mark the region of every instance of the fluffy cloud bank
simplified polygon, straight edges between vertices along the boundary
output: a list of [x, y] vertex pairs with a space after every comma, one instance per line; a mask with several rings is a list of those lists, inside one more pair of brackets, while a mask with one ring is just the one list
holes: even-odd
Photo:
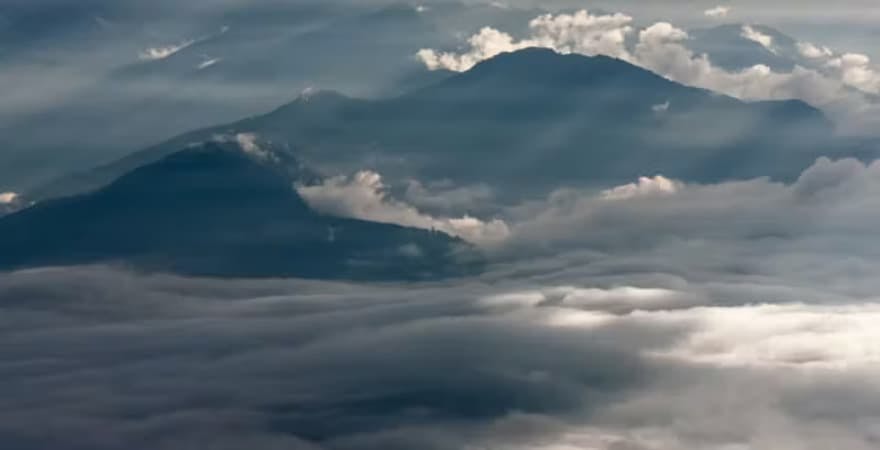
[[489, 245], [503, 241], [509, 236], [509, 230], [507, 224], [500, 220], [483, 221], [468, 215], [459, 218], [435, 217], [421, 212], [413, 206], [390, 197], [380, 175], [371, 171], [361, 171], [350, 177], [340, 176], [327, 179], [322, 184], [309, 186], [299, 185], [295, 188], [311, 207], [321, 212], [333, 215], [438, 231], [478, 244]]
[[[639, 252], [647, 249], [698, 241], [711, 246], [739, 245], [742, 250], [746, 244], [760, 246], [762, 242], [772, 242], [775, 248], [793, 252], [814, 251], [818, 247], [850, 244], [849, 239], [872, 234], [870, 227], [880, 222], [880, 196], [880, 161], [869, 164], [850, 159], [835, 161], [823, 158], [809, 168], [791, 185], [760, 179], [708, 185], [689, 184], [659, 176], [599, 192], [563, 189], [551, 194], [546, 201], [528, 204], [513, 210], [508, 221], [511, 225], [510, 245], [514, 247], [527, 246], [562, 248], [578, 247], [619, 252], [626, 248]], [[875, 255], [873, 248], [864, 248], [853, 253], [867, 252], [867, 259]]]
[[536, 253], [579, 249], [622, 252], [626, 249], [636, 252], [697, 240], [705, 240], [703, 245], [722, 246], [772, 241], [774, 246], [794, 251], [803, 246], [820, 246], [843, 242], [854, 236], [871, 235], [873, 223], [880, 222], [880, 161], [868, 164], [852, 159], [833, 160], [820, 158], [789, 185], [762, 178], [705, 185], [688, 183], [659, 175], [640, 178], [634, 182], [602, 190], [559, 189], [544, 199], [495, 207], [495, 220], [482, 220], [469, 215], [458, 217], [426, 213], [424, 208], [434, 211], [455, 211], [460, 204], [481, 212], [479, 205], [492, 195], [485, 190], [448, 187], [444, 190], [433, 191], [411, 179], [403, 196], [407, 201], [396, 200], [377, 172], [363, 171], [351, 176], [332, 177], [317, 185], [299, 185], [295, 188], [312, 208], [327, 214], [440, 231], [481, 245], [500, 258], [518, 258]]
[[[502, 448], [509, 449], [591, 448], [600, 450], [635, 449], [769, 448], [786, 450], [871, 449], [876, 438], [874, 419], [880, 415], [880, 340], [872, 323], [880, 318], [878, 299], [829, 281], [842, 275], [826, 259], [806, 256], [747, 270], [735, 266], [751, 264], [747, 255], [728, 252], [722, 265], [698, 247], [685, 254], [680, 249], [659, 255], [583, 255], [560, 253], [546, 260], [524, 261], [479, 279], [436, 285], [379, 286], [297, 281], [206, 280], [140, 275], [101, 267], [56, 269], [0, 274], [0, 343], [5, 358], [0, 371], [0, 442], [13, 449], [36, 450], [57, 447], [108, 450], [117, 448], [183, 450], [195, 447], [333, 450]], [[813, 282], [793, 276], [805, 264], [821, 272]]]
[[[505, 32], [489, 27], [470, 37], [465, 51], [459, 53], [422, 49], [416, 55], [429, 69], [468, 70], [481, 61], [503, 53], [530, 47], [546, 47], [562, 53], [577, 53], [587, 55], [606, 55], [624, 60], [686, 85], [705, 88], [746, 100], [785, 99], [801, 99], [830, 113], [838, 122], [842, 131], [862, 132], [878, 118], [873, 112], [876, 108], [867, 97], [847, 88], [854, 87], [869, 93], [880, 89], [880, 79], [864, 55], [845, 55], [829, 59], [824, 70], [797, 66], [789, 73], [775, 72], [765, 65], [756, 65], [741, 71], [728, 71], [713, 64], [707, 54], [697, 55], [688, 48], [689, 33], [667, 22], [659, 22], [641, 29], [636, 29], [633, 18], [623, 14], [595, 14], [582, 10], [571, 14], [546, 14], [533, 19], [529, 24], [530, 36], [519, 40]], [[749, 26], [744, 26], [741, 35], [776, 53], [772, 37]], [[821, 57], [824, 49], [802, 45], [801, 52]]]
[[[504, 210], [506, 240], [489, 253], [489, 271], [480, 277], [427, 284], [384, 285], [288, 280], [213, 280], [139, 274], [102, 266], [0, 273], [0, 445], [25, 450], [58, 448], [109, 450], [118, 448], [180, 450], [196, 447], [331, 450], [412, 449], [454, 450], [463, 448], [636, 450], [766, 448], [786, 450], [875, 449], [880, 398], [880, 336], [873, 324], [880, 320], [878, 224], [880, 220], [880, 163], [821, 159], [789, 185], [762, 179], [707, 185], [684, 183], [658, 175], [604, 190], [560, 190], [544, 201], [527, 202]], [[391, 197], [379, 174], [364, 172], [299, 189], [313, 205], [329, 213], [462, 232], [452, 220], [430, 216]], [[411, 197], [437, 202], [432, 185], [417, 184]], [[475, 198], [445, 185], [457, 205]]]

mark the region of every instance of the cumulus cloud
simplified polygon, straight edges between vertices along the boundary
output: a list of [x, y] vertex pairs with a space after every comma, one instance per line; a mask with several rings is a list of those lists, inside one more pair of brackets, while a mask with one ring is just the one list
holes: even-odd
[[788, 185], [759, 179], [710, 185], [687, 184], [660, 176], [599, 192], [565, 189], [553, 193], [543, 202], [526, 205], [515, 211], [507, 221], [511, 228], [510, 247], [518, 249], [575, 248], [620, 252], [624, 248], [642, 251], [675, 242], [687, 242], [704, 239], [717, 245], [753, 239], [769, 239], [782, 247], [802, 245], [804, 239], [814, 240], [821, 236], [824, 241], [811, 241], [813, 245], [830, 245], [849, 236], [861, 236], [872, 233], [866, 228], [880, 220], [874, 209], [880, 206], [875, 198], [880, 189], [880, 165], [874, 163], [867, 165], [855, 160], [833, 161], [821, 158], [794, 183]]
[[718, 6], [704, 11], [704, 15], [711, 18], [715, 19], [719, 19], [727, 17], [731, 11], [731, 8], [726, 6]]
[[826, 46], [820, 47], [808, 42], [798, 42], [797, 45], [798, 51], [801, 56], [811, 59], [818, 59], [827, 58], [833, 55], [833, 51]]
[[741, 36], [746, 39], [757, 43], [766, 49], [776, 54], [776, 50], [774, 46], [774, 41], [773, 37], [754, 28], [750, 25], [743, 25], [741, 31]]
[[[469, 38], [466, 49], [461, 52], [445, 52], [424, 48], [416, 54], [429, 69], [468, 70], [481, 61], [503, 53], [530, 47], [545, 47], [564, 54], [604, 55], [621, 59], [683, 84], [708, 89], [745, 100], [798, 99], [823, 109], [836, 120], [841, 132], [866, 132], [878, 118], [872, 112], [877, 108], [869, 98], [846, 87], [856, 87], [870, 93], [878, 87], [878, 79], [867, 58], [860, 54], [830, 59], [826, 67], [839, 69], [831, 72], [797, 66], [789, 73], [775, 72], [765, 65], [758, 64], [740, 71], [729, 71], [713, 64], [708, 55], [697, 55], [686, 46], [690, 36], [686, 31], [666, 22], [658, 22], [637, 31], [633, 24], [633, 18], [623, 14], [595, 14], [583, 10], [570, 14], [546, 14], [533, 19], [529, 24], [530, 36], [519, 40], [505, 32], [487, 27]], [[775, 52], [772, 37], [745, 25], [742, 35]]]
[[863, 91], [875, 94], [880, 93], [880, 71], [876, 70], [872, 65], [871, 59], [867, 55], [855, 53], [846, 53], [828, 60], [827, 66], [837, 72], [845, 84]]
[[673, 194], [679, 190], [684, 184], [659, 175], [654, 177], [641, 177], [637, 182], [613, 188], [602, 193], [602, 197], [606, 199], [613, 200], [629, 199], [639, 196], [647, 196], [656, 195]]
[[807, 42], [797, 42], [798, 53], [812, 62], [819, 64], [820, 70], [838, 79], [847, 86], [872, 94], [880, 93], [880, 72], [869, 56], [863, 54], [849, 52], [838, 54], [828, 46], [820, 46]]
[[506, 239], [509, 233], [508, 225], [499, 219], [484, 221], [468, 215], [456, 218], [448, 217], [435, 217], [421, 212], [413, 206], [391, 198], [380, 174], [370, 171], [361, 171], [350, 177], [340, 176], [329, 178], [321, 184], [308, 186], [304, 185], [295, 186], [298, 192], [312, 208], [324, 213], [333, 215], [438, 231], [478, 244], [488, 245], [500, 242]]
[[544, 47], [553, 48], [565, 53], [581, 53], [589, 55], [603, 54], [621, 57], [626, 55], [624, 44], [626, 37], [632, 30], [632, 17], [623, 14], [603, 15], [594, 15], [585, 10], [570, 14], [546, 14], [533, 19], [529, 25], [533, 37], [518, 41], [511, 35], [487, 26], [468, 39], [470, 51], [459, 54], [423, 49], [418, 52], [418, 57], [432, 70], [440, 68], [457, 71], [466, 71], [479, 62], [505, 52], [509, 52], [530, 47]]

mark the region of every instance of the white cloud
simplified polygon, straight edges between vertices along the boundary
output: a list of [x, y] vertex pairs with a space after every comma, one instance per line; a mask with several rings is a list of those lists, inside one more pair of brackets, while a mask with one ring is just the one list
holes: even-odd
[[468, 70], [481, 61], [491, 58], [501, 53], [518, 50], [529, 47], [530, 43], [515, 43], [512, 36], [489, 27], [484, 27], [476, 34], [469, 38], [470, 52], [459, 55], [448, 53], [439, 53], [430, 49], [422, 49], [416, 54], [430, 70], [444, 69], [462, 72]]
[[837, 54], [830, 48], [826, 46], [820, 46], [807, 42], [797, 42], [798, 53], [812, 62], [820, 64], [820, 68], [825, 73], [839, 80], [845, 85], [867, 93], [876, 94], [880, 93], [880, 70], [873, 63], [869, 56], [858, 53], [850, 53]]
[[12, 213], [26, 206], [25, 203], [20, 195], [14, 192], [0, 192], [0, 215]]
[[726, 6], [718, 6], [704, 11], [704, 15], [711, 18], [715, 19], [719, 19], [727, 17], [731, 11], [731, 8]]
[[19, 197], [18, 193], [12, 192], [4, 192], [0, 194], [0, 205], [8, 205], [18, 201]]
[[[632, 17], [621, 14], [594, 15], [585, 10], [571, 14], [545, 14], [530, 21], [530, 35], [521, 41], [500, 30], [487, 27], [469, 38], [467, 48], [461, 53], [421, 49], [417, 55], [429, 69], [468, 70], [481, 61], [503, 53], [530, 47], [545, 47], [564, 54], [604, 55], [618, 58], [649, 70], [682, 84], [708, 89], [745, 100], [799, 99], [822, 109], [837, 121], [839, 131], [856, 133], [871, 129], [880, 118], [879, 107], [865, 96], [846, 88], [850, 85], [871, 93], [880, 88], [877, 73], [869, 66], [870, 60], [862, 55], [851, 54], [831, 61], [828, 67], [838, 69], [836, 75], [798, 66], [788, 73], [775, 72], [765, 65], [755, 65], [741, 71], [728, 71], [713, 64], [707, 55], [696, 55], [686, 45], [690, 37], [686, 31], [666, 22], [658, 22], [639, 31], [633, 47], [626, 42], [634, 31]], [[747, 26], [742, 34], [773, 50], [772, 37]]]
[[628, 199], [641, 196], [652, 196], [673, 194], [677, 192], [683, 187], [683, 183], [658, 175], [654, 177], [642, 177], [635, 183], [619, 186], [603, 192], [602, 197], [609, 200], [619, 200]]
[[170, 57], [192, 46], [223, 35], [231, 29], [227, 26], [223, 26], [218, 32], [193, 39], [188, 39], [175, 44], [164, 46], [151, 47], [144, 50], [139, 53], [139, 59], [143, 61], [159, 61]]
[[296, 185], [297, 191], [312, 208], [326, 214], [438, 231], [481, 245], [491, 245], [503, 242], [509, 235], [508, 225], [499, 219], [484, 221], [467, 215], [458, 218], [436, 217], [423, 213], [414, 207], [390, 197], [380, 175], [371, 171], [361, 171], [350, 177], [340, 176], [327, 179], [322, 184], [310, 186]]
[[584, 9], [573, 14], [545, 14], [534, 19], [528, 24], [533, 34], [530, 38], [518, 41], [508, 34], [487, 26], [468, 39], [470, 50], [461, 54], [439, 52], [429, 49], [421, 49], [416, 55], [432, 70], [441, 68], [457, 71], [467, 71], [479, 62], [505, 52], [509, 52], [531, 47], [543, 47], [552, 48], [563, 53], [580, 53], [588, 55], [601, 54], [625, 58], [627, 54], [624, 45], [626, 36], [632, 32], [632, 18], [623, 14], [603, 15], [593, 15]]
[[695, 328], [691, 334], [672, 348], [656, 353], [662, 356], [718, 366], [759, 366], [764, 367], [797, 366], [806, 368], [852, 370], [860, 368], [880, 368], [880, 330], [875, 325], [880, 318], [880, 304], [832, 306], [789, 304], [785, 305], [760, 305], [735, 308], [700, 308], [663, 313], [658, 319], [664, 322], [678, 322]]
[[758, 30], [757, 30], [750, 25], [743, 25], [741, 31], [741, 36], [746, 39], [755, 42], [759, 44], [771, 52], [776, 53], [776, 50], [774, 46], [774, 41], [773, 37]]
[[855, 53], [846, 53], [831, 59], [827, 62], [827, 66], [837, 72], [845, 84], [863, 91], [875, 94], [880, 93], [880, 71], [876, 70], [871, 64], [871, 59], [867, 55]]
[[660, 113], [667, 112], [669, 109], [671, 105], [670, 101], [666, 101], [666, 102], [658, 104], [652, 105], [652, 110], [656, 113]]
[[624, 286], [604, 289], [560, 286], [536, 290], [515, 291], [491, 295], [480, 299], [481, 306], [494, 310], [532, 312], [535, 320], [549, 326], [588, 327], [615, 327], [630, 323], [674, 329], [687, 329], [686, 338], [677, 340], [659, 349], [646, 349], [649, 356], [717, 367], [797, 368], [804, 370], [873, 370], [880, 374], [880, 329], [872, 325], [880, 319], [880, 303], [825, 305], [797, 303], [767, 304], [748, 304], [733, 306], [706, 306], [707, 299], [688, 293], [665, 288]]
[[804, 57], [810, 59], [819, 59], [828, 58], [833, 55], [833, 51], [829, 48], [824, 46], [820, 47], [808, 42], [798, 42], [797, 47], [799, 54]]
[[217, 64], [223, 60], [220, 58], [209, 58], [211, 59], [207, 59], [200, 63], [197, 67], [198, 70], [203, 70], [213, 66]]
[[[634, 311], [665, 310], [681, 308], [700, 303], [694, 294], [663, 288], [651, 288], [632, 286], [618, 286], [607, 288], [588, 288], [572, 286], [557, 286], [539, 290], [525, 290], [488, 296], [480, 300], [481, 305], [492, 308], [529, 307], [527, 308], [548, 307], [580, 311], [592, 311], [600, 313], [629, 314]], [[592, 322], [597, 323], [603, 322], [606, 315], [600, 314]], [[559, 314], [553, 314], [551, 319], [556, 320], [561, 318]], [[555, 324], [576, 323], [562, 320]], [[581, 318], [585, 315], [575, 314]]]
[[260, 143], [260, 137], [255, 133], [244, 132], [246, 133], [237, 133], [233, 135], [225, 135], [219, 134], [213, 136], [213, 140], [220, 143], [233, 143], [243, 152], [261, 161], [268, 161], [277, 162], [278, 158], [272, 151], [263, 147]]
[[870, 235], [872, 225], [880, 222], [880, 163], [865, 164], [852, 159], [833, 161], [822, 158], [804, 172], [797, 181], [788, 185], [761, 179], [706, 185], [685, 184], [659, 176], [600, 192], [565, 189], [553, 193], [543, 202], [510, 212], [511, 237], [508, 241], [512, 251], [545, 248], [642, 248], [669, 242], [708, 239], [725, 242], [748, 240], [749, 236], [787, 236], [795, 246], [803, 236], [812, 236], [833, 241]]
[[188, 40], [180, 43], [166, 46], [147, 48], [139, 54], [139, 58], [144, 61], [156, 61], [165, 59], [197, 43], [197, 40]]

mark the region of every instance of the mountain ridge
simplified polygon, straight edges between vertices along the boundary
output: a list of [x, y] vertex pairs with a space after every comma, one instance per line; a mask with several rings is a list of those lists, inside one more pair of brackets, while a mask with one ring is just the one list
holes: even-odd
[[[547, 49], [532, 48], [496, 56], [463, 73], [398, 96], [376, 100], [354, 99], [338, 93], [322, 92], [302, 96], [270, 112], [227, 124], [186, 133], [87, 173], [57, 182], [28, 195], [39, 199], [98, 186], [119, 173], [169, 154], [184, 144], [206, 140], [217, 134], [254, 133], [294, 150], [296, 157], [329, 175], [366, 168], [409, 175], [451, 179], [462, 183], [479, 182], [479, 176], [501, 184], [540, 163], [546, 168], [548, 180], [535, 180], [550, 187], [555, 170], [561, 180], [572, 182], [617, 182], [650, 173], [707, 181], [768, 175], [756, 169], [766, 165], [775, 169], [774, 178], [792, 177], [831, 147], [833, 126], [820, 111], [798, 100], [745, 102], [701, 89], [684, 86], [620, 60], [602, 56], [562, 55]], [[462, 157], [496, 162], [503, 153], [507, 167], [490, 167], [482, 173], [474, 172], [475, 166], [461, 167]], [[370, 165], [371, 161], [409, 159], [405, 167]], [[692, 169], [669, 161], [692, 157], [695, 162]], [[696, 139], [681, 139], [682, 133], [693, 133]], [[778, 164], [790, 156], [792, 164]]]
[[0, 219], [0, 270], [13, 270], [54, 265], [123, 264], [141, 270], [214, 277], [293, 277], [371, 281], [406, 280], [414, 281], [464, 275], [479, 270], [479, 258], [470, 246], [459, 240], [437, 232], [406, 228], [401, 226], [330, 217], [312, 211], [295, 190], [285, 167], [216, 143], [190, 147], [133, 170], [104, 187], [86, 194], [48, 200]]

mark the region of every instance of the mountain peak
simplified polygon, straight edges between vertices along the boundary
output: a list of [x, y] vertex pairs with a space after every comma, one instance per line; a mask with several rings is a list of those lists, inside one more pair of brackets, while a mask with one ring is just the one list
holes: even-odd
[[[95, 192], [44, 202], [0, 219], [0, 270], [43, 266], [121, 263], [141, 269], [201, 276], [262, 277], [296, 276], [309, 278], [379, 280], [431, 278], [465, 274], [479, 269], [479, 259], [463, 242], [441, 233], [321, 215], [310, 209], [295, 190], [292, 181], [276, 166], [214, 141], [188, 148], [138, 168]], [[465, 255], [473, 255], [468, 261], [460, 258]]]
[[589, 56], [578, 54], [563, 54], [553, 49], [541, 47], [530, 47], [524, 49], [503, 53], [477, 64], [470, 72], [483, 72], [497, 70], [517, 70], [525, 75], [534, 74], [560, 74], [567, 69], [594, 70], [603, 67], [619, 69], [629, 66], [635, 69], [641, 70], [621, 60], [602, 55]]
[[601, 55], [590, 56], [579, 54], [564, 54], [548, 48], [532, 47], [511, 52], [503, 53], [479, 63], [469, 70], [446, 80], [438, 85], [446, 88], [456, 86], [474, 85], [488, 89], [507, 88], [506, 96], [520, 88], [548, 89], [561, 92], [567, 89], [576, 89], [603, 84], [607, 87], [619, 86], [630, 86], [639, 88], [664, 90], [679, 85], [649, 71], [619, 59]]

